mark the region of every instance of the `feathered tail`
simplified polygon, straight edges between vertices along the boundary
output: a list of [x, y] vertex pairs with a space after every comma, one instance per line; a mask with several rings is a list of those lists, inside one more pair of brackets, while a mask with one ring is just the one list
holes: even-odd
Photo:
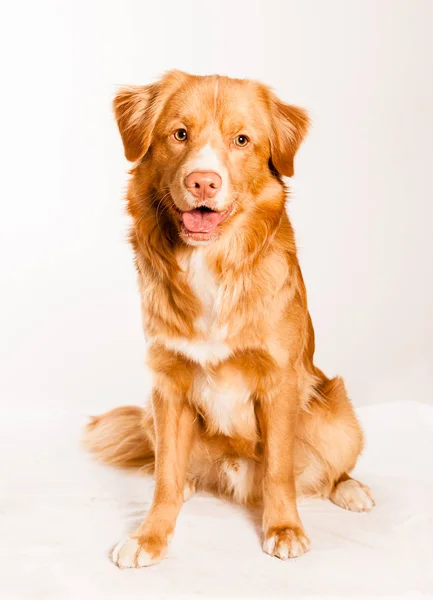
[[141, 408], [136, 406], [124, 406], [112, 410], [96, 417], [92, 417], [86, 428], [83, 442], [86, 449], [95, 454], [96, 458], [106, 464], [123, 468], [141, 468], [147, 471], [152, 471], [154, 466], [154, 453], [152, 441], [146, 430], [149, 426], [145, 411]]

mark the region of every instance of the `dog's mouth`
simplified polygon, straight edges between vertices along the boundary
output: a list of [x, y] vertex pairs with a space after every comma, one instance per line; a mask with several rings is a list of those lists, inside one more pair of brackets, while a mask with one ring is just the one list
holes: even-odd
[[207, 206], [201, 206], [197, 208], [189, 211], [179, 211], [179, 216], [181, 223], [181, 230], [183, 235], [196, 241], [207, 241], [216, 237], [220, 225], [228, 218], [232, 211], [233, 205], [224, 211], [216, 211]]

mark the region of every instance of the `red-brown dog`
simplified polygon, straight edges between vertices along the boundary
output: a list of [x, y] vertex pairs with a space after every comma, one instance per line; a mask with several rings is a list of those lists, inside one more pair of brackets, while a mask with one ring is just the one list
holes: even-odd
[[131, 236], [139, 278], [144, 329], [148, 340], [148, 361], [154, 376], [152, 399], [147, 408], [123, 407], [93, 419], [87, 428], [86, 443], [104, 462], [126, 467], [145, 466], [156, 473], [156, 487], [152, 507], [138, 530], [114, 549], [113, 560], [120, 568], [149, 566], [164, 557], [184, 498], [198, 489], [213, 490], [243, 503], [258, 503], [263, 506], [263, 551], [283, 559], [300, 556], [311, 547], [298, 514], [296, 500], [299, 495], [320, 495], [349, 510], [366, 511], [374, 505], [370, 489], [349, 476], [363, 447], [363, 436], [341, 378], [328, 379], [313, 363], [314, 335], [291, 225], [285, 210], [285, 188], [281, 176], [293, 176], [294, 156], [308, 129], [308, 117], [302, 109], [282, 103], [264, 84], [218, 76], [197, 77], [174, 71], [152, 85], [121, 90], [113, 104], [127, 159], [134, 163], [128, 194], [128, 208], [133, 221]]

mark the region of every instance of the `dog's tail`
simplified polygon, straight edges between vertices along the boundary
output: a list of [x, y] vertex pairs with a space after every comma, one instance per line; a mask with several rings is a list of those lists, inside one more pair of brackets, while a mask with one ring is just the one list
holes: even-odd
[[86, 427], [83, 442], [86, 449], [95, 454], [96, 458], [105, 464], [128, 469], [139, 468], [149, 472], [154, 469], [154, 453], [152, 441], [147, 432], [149, 425], [147, 421], [145, 411], [137, 406], [125, 406], [114, 409], [97, 417], [92, 417]]

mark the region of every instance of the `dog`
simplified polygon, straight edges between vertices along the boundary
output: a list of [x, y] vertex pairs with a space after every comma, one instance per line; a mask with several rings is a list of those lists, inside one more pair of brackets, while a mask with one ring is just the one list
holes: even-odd
[[183, 501], [197, 490], [207, 490], [262, 510], [263, 551], [282, 560], [300, 556], [311, 548], [297, 510], [298, 496], [321, 496], [346, 509], [366, 512], [375, 505], [370, 489], [349, 476], [363, 447], [363, 434], [341, 378], [329, 379], [313, 362], [315, 343], [304, 283], [297, 258], [294, 234], [285, 208], [286, 188], [282, 178], [294, 175], [294, 157], [309, 128], [309, 117], [303, 109], [281, 102], [269, 88], [259, 82], [218, 76], [195, 76], [173, 70], [151, 85], [122, 88], [114, 99], [114, 111], [127, 159], [133, 163], [127, 196], [132, 225], [130, 239], [135, 255], [148, 361], [154, 379], [151, 400], [144, 408], [129, 406], [118, 408], [89, 421], [84, 444], [104, 463], [127, 468], [139, 468], [155, 475], [156, 483], [152, 505], [140, 528], [114, 548], [111, 558], [119, 568], [140, 568], [159, 562], [166, 553]]

